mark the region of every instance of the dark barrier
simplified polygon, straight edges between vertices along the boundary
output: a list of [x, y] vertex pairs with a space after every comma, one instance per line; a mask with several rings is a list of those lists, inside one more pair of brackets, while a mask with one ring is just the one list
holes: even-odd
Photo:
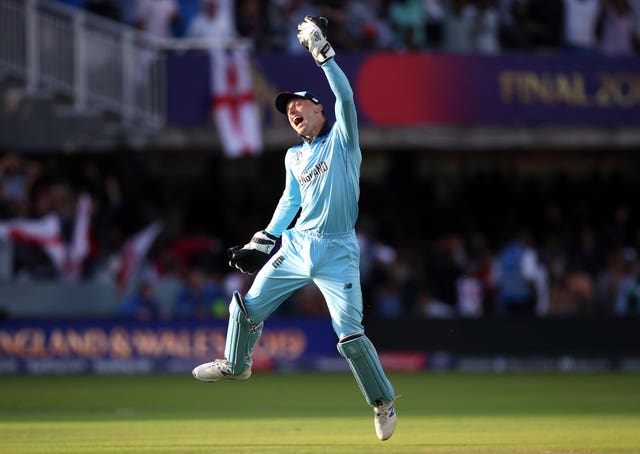
[[368, 334], [382, 351], [414, 351], [427, 352], [425, 368], [432, 370], [445, 370], [493, 372], [516, 371], [582, 371], [586, 372], [618, 370], [640, 372], [640, 318], [601, 319], [597, 318], [572, 319], [484, 319], [373, 321], [367, 323]]
[[411, 320], [372, 320], [367, 322], [368, 335], [375, 340], [379, 348], [386, 350], [414, 350], [429, 351], [444, 350], [459, 354], [489, 355], [494, 354], [535, 355], [611, 355], [615, 356], [632, 355], [640, 355], [640, 318], [588, 318], [546, 319], [518, 319], [497, 318], [493, 319]]

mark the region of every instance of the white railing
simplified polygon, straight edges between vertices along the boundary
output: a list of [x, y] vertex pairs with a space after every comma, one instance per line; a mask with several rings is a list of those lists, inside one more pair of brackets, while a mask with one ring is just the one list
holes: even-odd
[[153, 127], [162, 127], [166, 118], [166, 94], [165, 55], [161, 42], [130, 27], [53, 2], [41, 0], [1, 0], [0, 5], [0, 71], [23, 78], [27, 92], [47, 91], [53, 94], [67, 96], [77, 110], [95, 109], [101, 112], [110, 112], [119, 116], [123, 122], [134, 122]]

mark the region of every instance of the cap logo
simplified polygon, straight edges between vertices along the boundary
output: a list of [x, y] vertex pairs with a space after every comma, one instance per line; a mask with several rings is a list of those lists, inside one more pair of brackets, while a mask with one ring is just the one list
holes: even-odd
[[318, 102], [319, 104], [319, 100], [312, 95], [310, 94], [306, 91], [303, 91], [299, 92], [295, 92], [294, 94], [296, 95], [312, 101], [317, 104]]
[[311, 101], [316, 105], [320, 104], [320, 101], [315, 95], [308, 91], [300, 91], [296, 92], [284, 92], [279, 94], [276, 98], [275, 102], [277, 110], [286, 115], [286, 105], [291, 99], [295, 98], [299, 98], [306, 99]]

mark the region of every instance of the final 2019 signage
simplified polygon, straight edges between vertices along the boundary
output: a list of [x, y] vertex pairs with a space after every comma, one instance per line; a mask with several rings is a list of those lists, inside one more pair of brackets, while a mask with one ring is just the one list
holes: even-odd
[[636, 59], [610, 59], [601, 57], [555, 56], [551, 57], [521, 56], [481, 57], [476, 56], [379, 54], [366, 59], [359, 70], [356, 87], [362, 112], [373, 124], [393, 126], [426, 124], [485, 125], [551, 125], [562, 124], [585, 125], [640, 124], [640, 62]]

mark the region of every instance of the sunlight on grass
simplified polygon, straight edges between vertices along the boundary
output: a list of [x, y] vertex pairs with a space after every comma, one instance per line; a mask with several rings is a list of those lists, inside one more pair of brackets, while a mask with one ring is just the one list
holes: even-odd
[[382, 443], [375, 437], [372, 412], [362, 401], [350, 375], [258, 375], [253, 383], [200, 384], [177, 377], [69, 377], [41, 378], [0, 377], [3, 394], [0, 404], [0, 453], [203, 453], [208, 452], [241, 453], [431, 453], [640, 453], [640, 376], [600, 375], [596, 376], [534, 375], [491, 376], [410, 374], [393, 376], [394, 381], [404, 392], [398, 403], [398, 428], [391, 440]]

